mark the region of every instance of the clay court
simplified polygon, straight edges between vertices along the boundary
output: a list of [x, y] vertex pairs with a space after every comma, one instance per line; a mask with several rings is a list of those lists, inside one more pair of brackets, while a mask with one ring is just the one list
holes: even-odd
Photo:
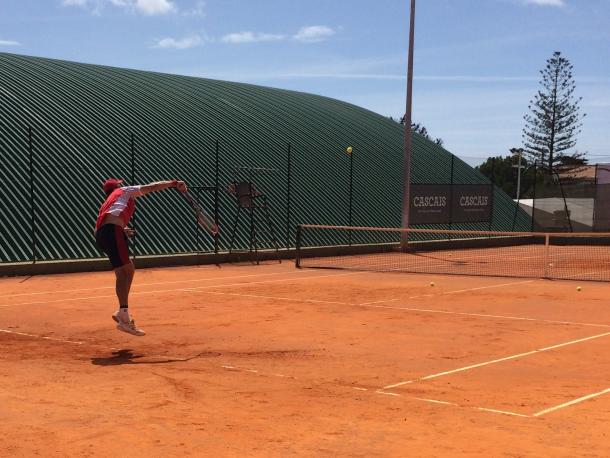
[[110, 315], [116, 307], [112, 272], [0, 278], [1, 456], [460, 456], [608, 456], [610, 412], [610, 315], [608, 283], [311, 269], [295, 269], [291, 262], [280, 263], [140, 269], [132, 289], [131, 311], [148, 336], [138, 338], [116, 331]]

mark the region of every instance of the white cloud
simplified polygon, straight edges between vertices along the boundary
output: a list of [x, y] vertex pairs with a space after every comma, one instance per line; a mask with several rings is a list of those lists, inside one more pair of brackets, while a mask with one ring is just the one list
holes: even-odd
[[543, 6], [552, 6], [561, 7], [565, 6], [565, 1], [563, 0], [524, 0], [524, 4], [529, 4]]
[[[176, 12], [179, 10], [172, 0], [62, 0], [62, 6], [74, 6], [89, 7], [94, 14], [100, 14], [106, 4], [132, 11], [136, 11], [146, 15], [160, 15]], [[200, 7], [198, 3], [196, 10]]]
[[16, 41], [8, 40], [0, 40], [0, 46], [20, 46], [20, 43]]
[[271, 34], [265, 33], [258, 33], [254, 32], [244, 31], [245, 32], [234, 33], [228, 34], [222, 37], [221, 41], [226, 43], [237, 44], [248, 43], [261, 42], [280, 41], [286, 38], [284, 35]]
[[325, 26], [310, 26], [301, 28], [298, 32], [293, 38], [299, 41], [309, 43], [320, 42], [335, 34], [335, 32], [332, 28]]
[[206, 41], [199, 35], [193, 35], [181, 39], [177, 39], [169, 37], [158, 40], [157, 43], [152, 47], [163, 49], [187, 49], [203, 45]]
[[136, 0], [135, 4], [135, 8], [139, 11], [145, 14], [150, 15], [165, 14], [170, 13], [176, 11], [176, 7], [171, 1], [167, 0]]

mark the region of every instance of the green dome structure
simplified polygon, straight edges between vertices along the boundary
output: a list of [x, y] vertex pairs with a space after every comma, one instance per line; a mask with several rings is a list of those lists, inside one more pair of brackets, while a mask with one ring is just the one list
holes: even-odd
[[[345, 147], [353, 146], [352, 225], [397, 227], [401, 224], [403, 127], [392, 120], [362, 108], [338, 100], [310, 94], [253, 85], [0, 53], [0, 263], [95, 258], [103, 256], [94, 245], [93, 229], [99, 206], [104, 199], [101, 184], [108, 177], [122, 178], [129, 184], [179, 178], [191, 186], [214, 186], [219, 182], [220, 251], [227, 250], [236, 210], [235, 199], [225, 191], [246, 167], [272, 169], [256, 176], [256, 186], [267, 195], [280, 246], [292, 247], [296, 224], [349, 225], [349, 158]], [[185, 202], [173, 191], [141, 198], [136, 215], [137, 240], [135, 249], [138, 256], [213, 251], [215, 240], [196, 231], [194, 220]], [[449, 183], [452, 153], [414, 133], [412, 183]], [[492, 224], [453, 225], [457, 228], [504, 230], [529, 230], [529, 221], [504, 192], [495, 189]], [[454, 183], [489, 183], [487, 178], [457, 158], [453, 162]], [[205, 191], [200, 194], [208, 210], [213, 211], [214, 192]], [[243, 248], [248, 246], [247, 230], [240, 228], [235, 245]]]

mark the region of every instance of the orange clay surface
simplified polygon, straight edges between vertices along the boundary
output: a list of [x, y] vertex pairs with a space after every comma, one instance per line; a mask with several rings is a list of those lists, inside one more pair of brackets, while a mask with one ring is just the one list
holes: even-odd
[[136, 338], [116, 330], [110, 316], [116, 307], [113, 272], [0, 279], [0, 456], [82, 457], [361, 456], [609, 457], [610, 453], [610, 284], [517, 279], [296, 269], [289, 261], [282, 264], [210, 266], [138, 270], [132, 287], [131, 312], [148, 335]]

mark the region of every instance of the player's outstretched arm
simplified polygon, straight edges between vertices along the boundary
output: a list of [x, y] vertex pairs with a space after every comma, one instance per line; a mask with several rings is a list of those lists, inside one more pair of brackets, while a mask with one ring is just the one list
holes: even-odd
[[177, 188], [181, 192], [186, 192], [187, 189], [185, 184], [183, 181], [175, 180], [169, 181], [162, 181], [156, 182], [141, 186], [140, 191], [142, 196], [150, 193], [167, 189], [172, 188]]

